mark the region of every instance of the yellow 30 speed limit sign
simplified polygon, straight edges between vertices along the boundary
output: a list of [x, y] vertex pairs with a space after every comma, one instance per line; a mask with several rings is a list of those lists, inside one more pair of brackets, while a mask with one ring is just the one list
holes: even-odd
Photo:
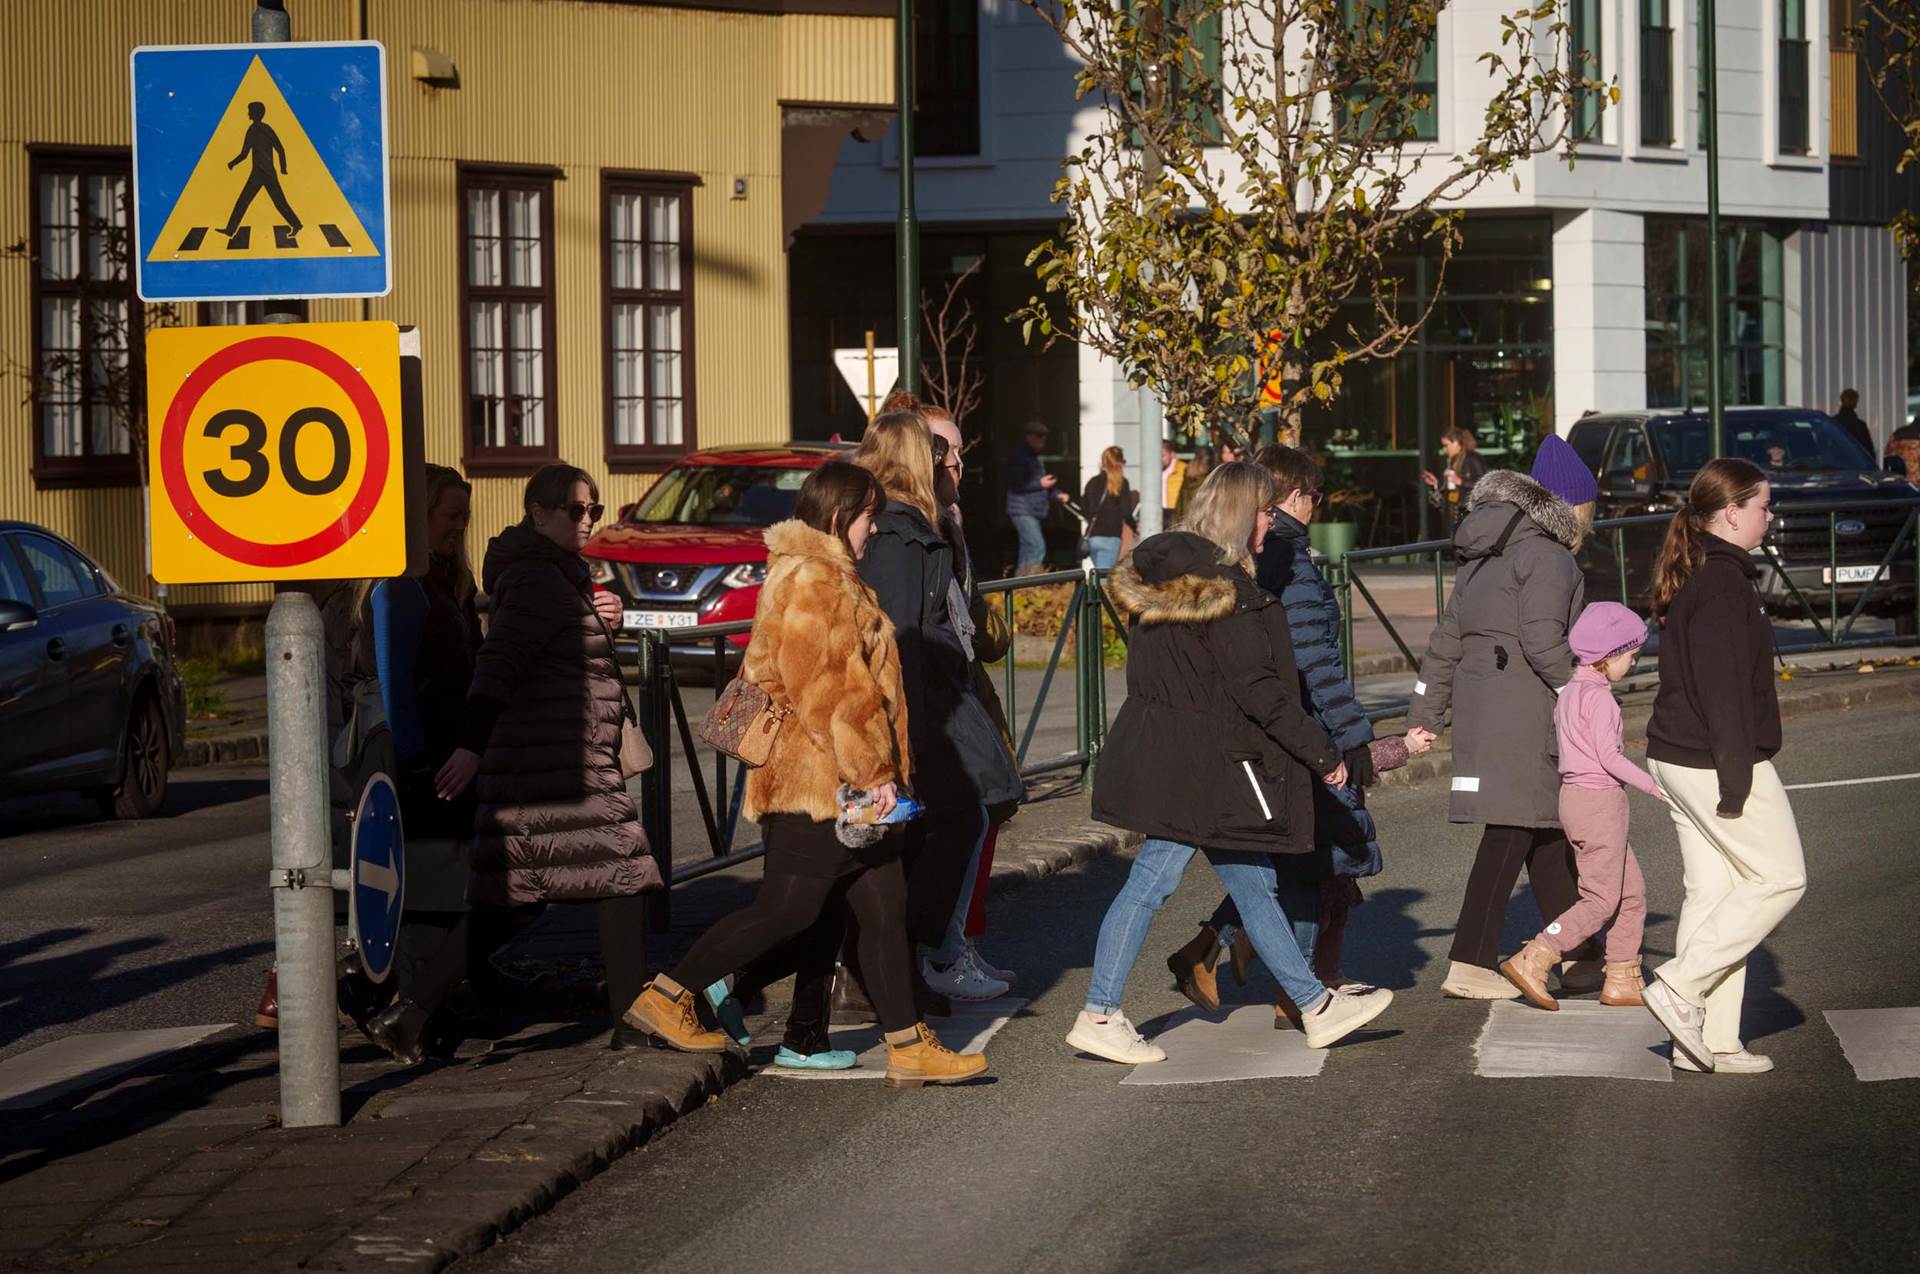
[[391, 322], [354, 322], [161, 329], [148, 336], [149, 450], [153, 574], [157, 581], [170, 584], [393, 577], [407, 572], [399, 335]]

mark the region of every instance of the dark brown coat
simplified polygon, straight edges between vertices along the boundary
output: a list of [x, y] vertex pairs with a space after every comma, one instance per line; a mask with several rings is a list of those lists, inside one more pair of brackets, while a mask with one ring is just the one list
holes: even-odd
[[475, 666], [471, 705], [495, 713], [476, 783], [478, 806], [471, 856], [470, 900], [479, 903], [510, 904], [586, 900], [635, 894], [660, 887], [662, 883], [617, 762], [625, 692], [615, 658], [611, 633], [593, 609], [586, 565], [578, 554], [566, 551], [525, 526], [513, 526], [492, 541], [485, 557], [482, 585], [491, 599], [489, 629]]

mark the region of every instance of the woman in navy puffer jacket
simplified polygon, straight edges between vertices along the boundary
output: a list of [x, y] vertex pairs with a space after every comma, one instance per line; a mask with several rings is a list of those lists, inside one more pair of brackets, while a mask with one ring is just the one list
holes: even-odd
[[[1286, 609], [1306, 709], [1331, 738], [1347, 762], [1350, 781], [1339, 789], [1315, 783], [1315, 846], [1312, 854], [1276, 860], [1282, 870], [1323, 884], [1319, 915], [1289, 916], [1303, 951], [1311, 953], [1316, 975], [1330, 988], [1355, 987], [1340, 976], [1340, 956], [1348, 913], [1361, 897], [1355, 879], [1379, 874], [1383, 863], [1374, 821], [1365, 805], [1364, 786], [1374, 781], [1373, 729], [1345, 672], [1339, 646], [1341, 614], [1338, 598], [1310, 556], [1306, 521], [1321, 496], [1321, 470], [1309, 456], [1293, 448], [1274, 446], [1263, 449], [1257, 461], [1275, 475], [1281, 505], [1257, 560], [1257, 581], [1280, 599]], [[1193, 940], [1166, 961], [1184, 993], [1211, 1012], [1219, 1007], [1214, 967], [1222, 950], [1231, 950], [1234, 976], [1244, 985], [1250, 952], [1240, 930], [1238, 913], [1229, 897]], [[1281, 1016], [1292, 1021], [1291, 1004], [1280, 1004]], [[1384, 768], [1403, 762], [1403, 752]]]

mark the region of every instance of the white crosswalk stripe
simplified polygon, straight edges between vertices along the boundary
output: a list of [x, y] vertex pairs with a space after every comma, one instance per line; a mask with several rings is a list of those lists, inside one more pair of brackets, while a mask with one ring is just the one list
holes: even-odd
[[[945, 1046], [957, 1052], [979, 1052], [1028, 1002], [1023, 998], [1004, 998], [977, 1004], [955, 1003], [952, 1017], [930, 1019], [928, 1024]], [[860, 1056], [854, 1069], [838, 1071], [804, 1071], [766, 1065], [759, 1074], [804, 1081], [882, 1079], [887, 1069], [887, 1049], [880, 1026], [834, 1028], [831, 1033], [834, 1048], [855, 1050]], [[778, 1031], [755, 1040], [755, 1046], [778, 1046], [780, 1037]]]
[[1857, 1078], [1864, 1082], [1920, 1078], [1920, 1008], [1883, 1008], [1879, 1009], [1827, 1010], [1824, 1014]]
[[232, 1022], [194, 1026], [72, 1035], [0, 1061], [0, 1110], [25, 1110], [45, 1105], [72, 1091], [102, 1081], [233, 1028]]
[[1487, 1022], [1475, 1047], [1477, 1075], [1494, 1078], [1581, 1077], [1672, 1082], [1666, 1033], [1645, 1009], [1605, 1006], [1593, 1001], [1563, 1000], [1558, 1012], [1545, 1011], [1514, 1000], [1490, 1003]]
[[1298, 1031], [1274, 1029], [1274, 1009], [1269, 1003], [1232, 1008], [1224, 1018], [1190, 1007], [1160, 1021], [1144, 1024], [1142, 1033], [1167, 1052], [1167, 1061], [1135, 1067], [1119, 1082], [1136, 1086], [1196, 1084], [1285, 1077], [1306, 1078], [1320, 1074], [1328, 1052], [1307, 1047], [1305, 1036]]

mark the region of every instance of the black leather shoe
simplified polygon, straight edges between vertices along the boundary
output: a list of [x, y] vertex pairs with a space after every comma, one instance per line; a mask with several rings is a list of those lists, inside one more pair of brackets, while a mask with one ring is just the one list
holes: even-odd
[[429, 1015], [422, 1009], [406, 1000], [399, 1000], [369, 1019], [364, 1029], [367, 1037], [397, 1062], [408, 1067], [419, 1064], [425, 1057], [424, 1039]]

